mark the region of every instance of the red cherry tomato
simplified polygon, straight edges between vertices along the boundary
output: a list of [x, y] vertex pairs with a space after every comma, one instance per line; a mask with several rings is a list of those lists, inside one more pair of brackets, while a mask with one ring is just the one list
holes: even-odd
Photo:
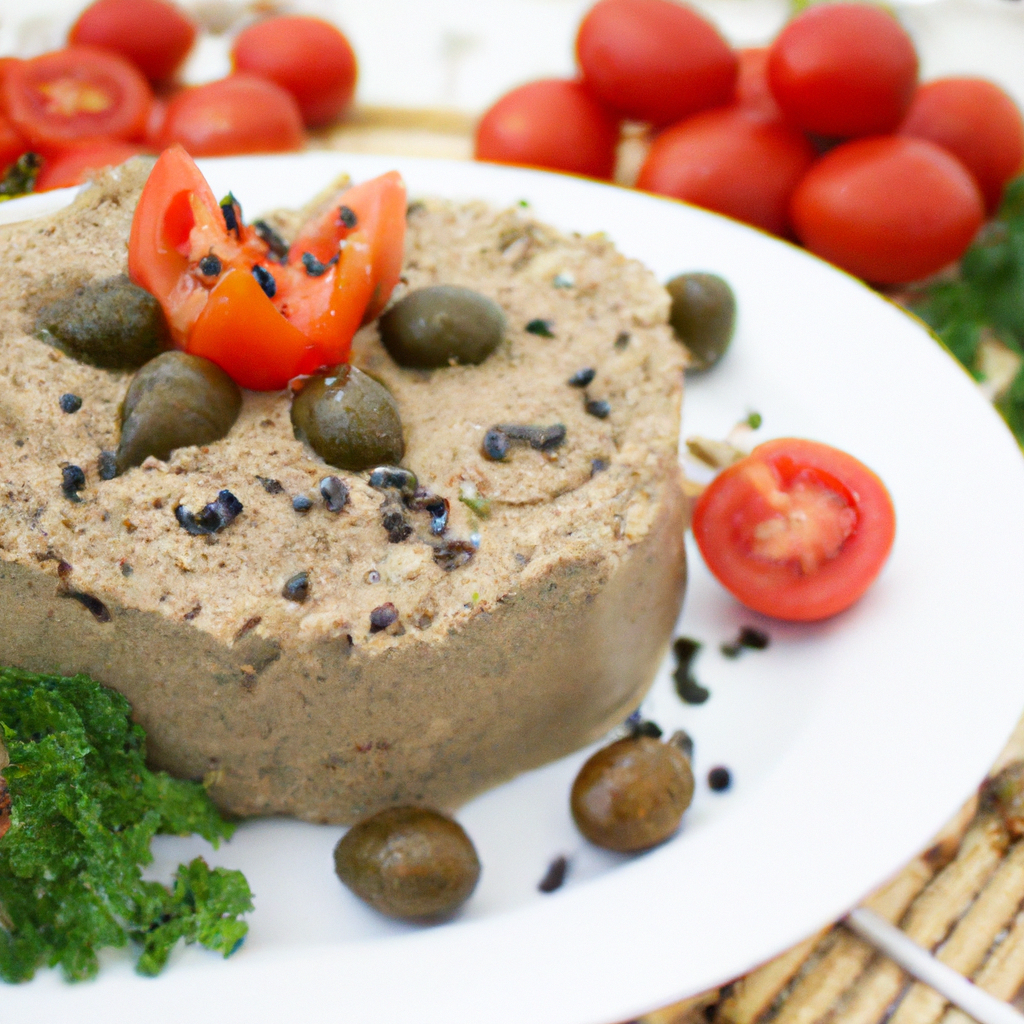
[[621, 116], [662, 126], [706, 108], [729, 102], [733, 94], [737, 65], [735, 54], [713, 25], [694, 11], [669, 0], [599, 0], [583, 19], [576, 39], [576, 51], [584, 82], [594, 95]]
[[900, 134], [929, 140], [949, 151], [960, 160], [975, 177], [985, 198], [987, 212], [992, 213], [998, 207], [1005, 184], [1021, 170], [1024, 162], [1024, 122], [1014, 100], [994, 83], [978, 78], [946, 78], [927, 83], [917, 90], [906, 118], [898, 130]]
[[666, 130], [655, 139], [639, 175], [636, 187], [674, 197], [719, 212], [780, 235], [787, 230], [789, 201], [794, 189], [815, 158], [813, 147], [804, 136], [781, 121], [768, 119], [736, 105], [703, 112]]
[[9, 117], [35, 147], [50, 149], [103, 139], [138, 139], [143, 135], [152, 97], [148, 82], [133, 64], [115, 54], [90, 47], [74, 46], [10, 65], [3, 74], [3, 91]]
[[333, 25], [318, 18], [294, 16], [271, 18], [248, 27], [237, 38], [231, 52], [236, 70], [252, 73], [273, 81], [294, 95], [306, 126], [323, 125], [336, 120], [351, 104], [357, 77], [357, 65], [355, 55], [346, 37]]
[[39, 192], [81, 184], [93, 177], [104, 168], [118, 165], [133, 157], [147, 152], [142, 146], [128, 142], [110, 141], [76, 147], [59, 154], [47, 155], [44, 159], [42, 168], [36, 180], [35, 191]]
[[877, 284], [901, 284], [935, 273], [963, 254], [984, 220], [984, 204], [976, 182], [962, 164], [944, 150], [925, 140], [891, 136], [851, 141], [830, 151], [812, 167], [797, 187], [791, 203], [791, 219], [798, 238], [808, 249], [851, 273]]
[[785, 115], [796, 127], [828, 137], [847, 138], [890, 132], [896, 128], [910, 105], [917, 79], [918, 61], [911, 38], [892, 15], [873, 5], [854, 3], [829, 3], [810, 7], [784, 27], [770, 48], [768, 70], [770, 87]]
[[496, 102], [483, 116], [477, 127], [474, 156], [480, 160], [540, 167], [608, 179], [614, 171], [619, 124], [579, 82], [549, 79], [529, 83], [510, 92]]
[[161, 154], [144, 188], [134, 215], [129, 243], [129, 276], [161, 302], [177, 347], [215, 361], [242, 386], [257, 390], [279, 390], [293, 377], [347, 360], [352, 337], [371, 307], [383, 308], [398, 277], [404, 244], [406, 192], [396, 171], [338, 193], [326, 206], [328, 213], [300, 233], [300, 241], [314, 235], [325, 266], [311, 274], [294, 249], [283, 264], [254, 229], [244, 224], [237, 204], [228, 206], [232, 227], [194, 162], [179, 145]]
[[720, 473], [698, 499], [693, 512], [693, 534], [708, 568], [741, 603], [760, 613], [791, 621], [813, 621], [834, 615], [856, 602], [877, 576], [889, 554], [895, 536], [895, 512], [885, 484], [866, 466], [843, 451], [816, 442], [789, 438], [762, 443], [747, 457]]
[[239, 73], [211, 83], [182, 91], [169, 101], [162, 126], [157, 136], [158, 146], [162, 148], [178, 143], [194, 156], [208, 156], [300, 150], [304, 140], [302, 120], [297, 103], [290, 93], [268, 80], [244, 73]]
[[747, 48], [737, 51], [738, 69], [735, 91], [735, 101], [738, 105], [771, 118], [782, 118], [782, 113], [770, 90], [767, 77], [768, 47]]
[[192, 47], [197, 33], [197, 26], [176, 6], [163, 0], [97, 0], [84, 10], [68, 34], [71, 44], [94, 46], [117, 53], [135, 64], [151, 82], [162, 82], [172, 77]]
[[22, 154], [30, 149], [29, 142], [7, 117], [0, 113], [0, 178], [9, 165], [18, 159]]

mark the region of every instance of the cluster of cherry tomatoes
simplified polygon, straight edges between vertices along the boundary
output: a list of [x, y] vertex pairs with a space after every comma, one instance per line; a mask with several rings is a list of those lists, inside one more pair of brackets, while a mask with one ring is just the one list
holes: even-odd
[[840, 2], [811, 6], [787, 24], [769, 48], [733, 51], [713, 26], [693, 10], [669, 0], [600, 0], [581, 21], [576, 41], [579, 79], [535, 81], [504, 96], [481, 118], [476, 135], [477, 158], [543, 167], [604, 178], [613, 176], [622, 121], [646, 122], [654, 136], [635, 185], [641, 189], [676, 197], [736, 218], [783, 237], [795, 237], [814, 253], [875, 284], [899, 284], [931, 275], [961, 255], [1024, 162], [1024, 123], [1014, 101], [995, 84], [978, 78], [948, 78], [918, 86], [918, 60], [912, 40], [891, 13], [866, 3]]
[[275, 17], [253, 24], [238, 35], [232, 48], [233, 74], [193, 89], [176, 86], [174, 78], [191, 50], [198, 32], [195, 23], [169, 0], [97, 0], [83, 12], [70, 31], [67, 47], [29, 60], [0, 60], [0, 170], [30, 150], [43, 158], [35, 189], [39, 191], [80, 183], [90, 171], [178, 143], [195, 156], [297, 150], [305, 143], [304, 129], [333, 121], [348, 107], [354, 92], [357, 70], [354, 52], [344, 35], [328, 22], [308, 17]]

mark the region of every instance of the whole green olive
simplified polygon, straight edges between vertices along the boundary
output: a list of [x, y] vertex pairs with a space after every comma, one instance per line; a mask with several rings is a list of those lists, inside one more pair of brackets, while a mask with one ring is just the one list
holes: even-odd
[[731, 341], [734, 329], [736, 306], [734, 294], [726, 281], [714, 274], [696, 272], [679, 275], [665, 285], [671, 297], [670, 323], [677, 337], [688, 349], [694, 357], [693, 369], [701, 370], [710, 368], [723, 356]]
[[570, 801], [573, 818], [583, 835], [595, 845], [621, 852], [633, 852], [647, 849], [666, 840], [678, 829], [682, 816], [693, 798], [694, 782], [689, 760], [674, 742], [665, 743], [649, 736], [639, 735], [619, 740], [597, 751], [582, 767], [573, 784]]
[[401, 421], [395, 399], [382, 384], [356, 368], [342, 364], [326, 375], [318, 375], [309, 379], [293, 401], [291, 415], [295, 436], [309, 444], [327, 463], [341, 469], [358, 471], [382, 464], [397, 464], [402, 458], [405, 448]]
[[336, 872], [343, 883], [364, 901], [382, 913], [398, 918], [428, 920], [450, 916], [467, 900], [474, 890], [480, 875], [480, 862], [472, 842], [457, 822], [435, 811], [414, 807], [398, 807], [379, 812], [350, 828], [335, 847], [334, 856]]
[[121, 438], [116, 453], [116, 466], [118, 473], [140, 464], [150, 455], [165, 461], [176, 448], [206, 444], [226, 436], [238, 417], [242, 401], [241, 392], [233, 380], [218, 366], [207, 359], [177, 351], [162, 354], [146, 363], [133, 377], [120, 409]]
[[78, 288], [72, 295], [45, 305], [38, 311], [35, 322], [36, 335], [78, 360], [105, 369], [137, 369], [170, 345], [169, 331], [161, 306], [154, 296], [130, 282], [125, 274]]
[[490, 355], [501, 341], [505, 330], [505, 317], [501, 308], [492, 300], [468, 288], [450, 285], [437, 285], [412, 291], [388, 310], [379, 320], [380, 337], [385, 347], [398, 364], [405, 367], [427, 369], [444, 367], [453, 364], [479, 364]]

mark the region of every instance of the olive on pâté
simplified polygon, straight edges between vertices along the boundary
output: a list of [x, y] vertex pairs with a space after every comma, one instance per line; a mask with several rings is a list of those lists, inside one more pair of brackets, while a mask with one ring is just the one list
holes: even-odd
[[691, 369], [701, 370], [710, 368], [723, 356], [731, 341], [735, 324], [736, 302], [732, 290], [726, 281], [717, 275], [702, 272], [680, 274], [665, 284], [671, 298], [670, 323], [677, 337], [688, 349], [695, 359]]
[[349, 828], [334, 850], [335, 870], [342, 882], [357, 896], [380, 912], [396, 918], [426, 921], [450, 916], [467, 900], [474, 890], [480, 875], [480, 863], [472, 842], [458, 823], [439, 812], [419, 807], [397, 807], [381, 811]]
[[309, 378], [293, 400], [291, 416], [295, 436], [306, 443], [330, 465], [346, 470], [357, 471], [383, 464], [397, 464], [404, 454], [405, 447], [402, 426], [396, 402], [390, 391], [373, 378], [354, 367], [344, 364], [327, 373]]
[[117, 370], [137, 369], [170, 346], [169, 330], [160, 304], [153, 295], [130, 282], [127, 276], [120, 275], [80, 287], [72, 294], [44, 305], [37, 312], [34, 329], [37, 336], [78, 360], [104, 369]]
[[426, 369], [445, 367], [453, 364], [479, 364], [491, 354], [503, 338], [506, 321], [501, 307], [491, 299], [466, 287], [450, 285], [437, 285], [414, 290], [392, 306], [378, 321], [381, 341], [394, 360], [403, 367]]
[[621, 852], [636, 852], [658, 845], [675, 833], [693, 796], [694, 780], [689, 760], [677, 744], [641, 734], [621, 739], [599, 750], [584, 763], [573, 784], [570, 801], [572, 816], [583, 835], [595, 845]]
[[168, 351], [147, 362], [133, 377], [120, 409], [121, 436], [116, 453], [117, 473], [140, 464], [150, 455], [165, 461], [174, 449], [211, 443], [227, 435], [237, 418], [243, 402], [240, 389], [224, 370], [208, 359], [178, 351]]

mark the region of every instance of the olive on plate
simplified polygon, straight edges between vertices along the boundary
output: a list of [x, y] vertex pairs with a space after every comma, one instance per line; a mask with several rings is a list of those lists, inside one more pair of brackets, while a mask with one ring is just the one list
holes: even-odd
[[665, 284], [671, 298], [670, 323], [677, 337], [695, 358], [691, 369], [704, 370], [716, 364], [725, 353], [732, 339], [735, 324], [736, 302], [732, 290], [726, 281], [716, 274], [696, 272], [678, 275]]

